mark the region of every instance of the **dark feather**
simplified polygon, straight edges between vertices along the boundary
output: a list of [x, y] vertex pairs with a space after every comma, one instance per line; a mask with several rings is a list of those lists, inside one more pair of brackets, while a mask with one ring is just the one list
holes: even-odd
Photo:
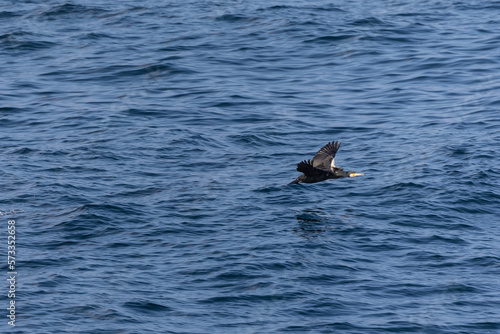
[[337, 141], [336, 142], [332, 142], [327, 144], [317, 152], [317, 154], [313, 157], [311, 165], [318, 168], [322, 169], [331, 170], [332, 168], [332, 162], [337, 152], [340, 147], [341, 143]]
[[298, 164], [297, 167], [297, 171], [304, 173], [304, 175], [309, 176], [320, 176], [325, 174], [325, 170], [318, 168], [317, 168], [312, 165], [310, 160], [306, 160], [308, 161], [303, 161]]

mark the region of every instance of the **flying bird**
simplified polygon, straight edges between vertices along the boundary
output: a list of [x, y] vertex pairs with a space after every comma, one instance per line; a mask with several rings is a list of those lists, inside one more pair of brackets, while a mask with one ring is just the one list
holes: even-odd
[[364, 175], [364, 173], [360, 173], [348, 171], [344, 171], [341, 167], [336, 167], [334, 159], [337, 152], [340, 147], [341, 143], [337, 141], [333, 142], [327, 144], [318, 151], [312, 160], [304, 160], [297, 165], [297, 171], [304, 173], [289, 184], [310, 183], [314, 183], [323, 181], [329, 179], [335, 179], [345, 177], [354, 177], [360, 175]]

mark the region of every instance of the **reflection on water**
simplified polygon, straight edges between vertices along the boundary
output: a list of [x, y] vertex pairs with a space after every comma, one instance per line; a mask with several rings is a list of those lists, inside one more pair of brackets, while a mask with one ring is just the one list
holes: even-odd
[[[327, 232], [333, 232], [342, 233], [356, 228], [358, 224], [355, 211], [352, 209], [345, 209], [345, 213], [342, 215], [336, 216], [326, 213], [324, 209], [320, 208], [314, 208], [310, 209], [304, 209], [301, 213], [296, 214], [297, 224], [298, 225], [293, 231], [299, 235], [309, 240], [316, 238]], [[328, 236], [334, 238], [334, 234]]]

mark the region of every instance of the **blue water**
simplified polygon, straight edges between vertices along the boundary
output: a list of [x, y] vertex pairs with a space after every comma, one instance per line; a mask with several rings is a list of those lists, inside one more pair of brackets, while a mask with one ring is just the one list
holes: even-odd
[[[17, 261], [16, 328], [7, 325], [7, 282], [0, 294], [0, 330], [21, 333], [443, 333], [500, 333], [500, 1], [481, 1], [262, 1], [79, 1], [4, 1], [0, 5], [0, 106], [1, 240], [7, 241], [7, 219], [16, 219]], [[343, 143], [335, 162], [340, 166], [366, 175], [312, 184], [285, 186], [299, 175], [296, 165], [333, 139]], [[8, 276], [4, 259], [0, 266], [3, 278]]]

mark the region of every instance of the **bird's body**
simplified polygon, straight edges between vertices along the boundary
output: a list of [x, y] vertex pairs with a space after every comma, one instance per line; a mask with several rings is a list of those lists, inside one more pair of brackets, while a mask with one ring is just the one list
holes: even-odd
[[335, 167], [334, 159], [337, 152], [340, 147], [341, 143], [337, 141], [329, 143], [319, 150], [312, 160], [304, 160], [297, 165], [297, 171], [304, 173], [289, 184], [308, 183], [314, 183], [323, 181], [329, 179], [333, 179], [345, 177], [353, 177], [359, 175], [365, 175], [362, 173], [358, 173], [346, 171], [339, 167]]

